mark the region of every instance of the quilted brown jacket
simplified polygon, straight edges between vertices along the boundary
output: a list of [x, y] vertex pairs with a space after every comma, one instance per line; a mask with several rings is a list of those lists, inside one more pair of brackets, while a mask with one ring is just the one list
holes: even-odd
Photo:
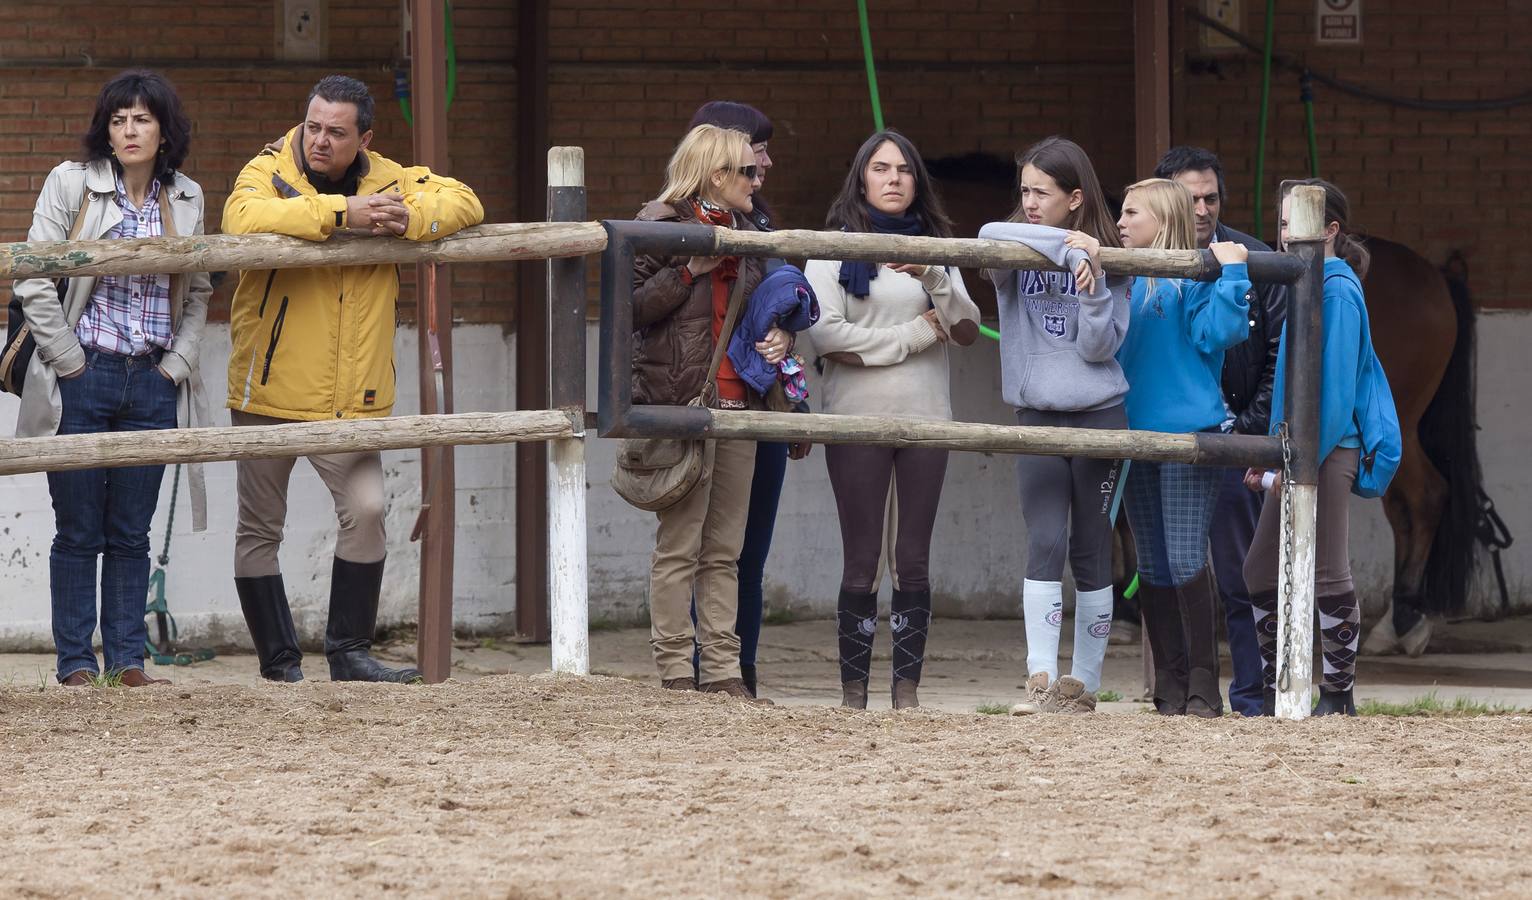
[[[634, 351], [632, 390], [634, 404], [665, 405], [685, 405], [702, 393], [715, 345], [712, 330], [713, 306], [711, 276], [703, 276], [688, 284], [681, 273], [689, 257], [640, 256], [635, 260], [633, 301]], [[636, 218], [642, 221], [696, 221], [689, 204], [676, 206], [654, 201], [645, 205]], [[763, 260], [744, 256], [739, 266], [746, 300], [763, 278]], [[737, 214], [735, 228], [757, 230], [748, 218]], [[752, 407], [759, 407], [759, 399], [752, 395], [750, 399]]]

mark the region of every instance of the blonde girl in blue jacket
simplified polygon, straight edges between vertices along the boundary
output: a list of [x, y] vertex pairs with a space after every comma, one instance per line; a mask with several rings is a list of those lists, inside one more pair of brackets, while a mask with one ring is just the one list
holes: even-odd
[[[1292, 184], [1316, 185], [1325, 189], [1325, 252], [1323, 289], [1319, 471], [1315, 591], [1323, 655], [1323, 669], [1316, 715], [1335, 714], [1356, 715], [1352, 693], [1360, 627], [1360, 612], [1349, 562], [1349, 493], [1375, 498], [1385, 491], [1399, 461], [1400, 431], [1392, 395], [1373, 347], [1361, 279], [1368, 269], [1369, 253], [1348, 231], [1349, 202], [1335, 185], [1316, 179]], [[1276, 476], [1272, 496], [1265, 502], [1244, 570], [1251, 596], [1262, 655], [1266, 713], [1272, 714], [1276, 668], [1280, 510], [1280, 478]], [[1284, 325], [1276, 370], [1270, 428], [1274, 435], [1285, 420], [1284, 397], [1287, 333]], [[1251, 470], [1244, 481], [1250, 490], [1262, 490], [1263, 472]], [[1286, 245], [1289, 199], [1284, 195], [1281, 211], [1281, 242]]]
[[[1222, 714], [1217, 645], [1217, 588], [1208, 565], [1209, 530], [1219, 491], [1220, 473], [1216, 468], [1139, 460], [1132, 463], [1125, 486], [1126, 509], [1136, 545], [1143, 616], [1154, 662], [1154, 702], [1160, 714], [1214, 717]], [[1216, 283], [1146, 278], [1135, 278], [1128, 300], [1130, 323], [1117, 357], [1129, 384], [1126, 409], [1130, 429], [1178, 433], [1230, 430], [1233, 421], [1220, 388], [1224, 349], [1246, 340], [1249, 326], [1247, 250], [1234, 242], [1216, 242], [1210, 248], [1223, 267]], [[1124, 247], [1185, 250], [1196, 248], [1192, 196], [1184, 186], [1165, 179], [1147, 179], [1127, 188], [1118, 227]]]

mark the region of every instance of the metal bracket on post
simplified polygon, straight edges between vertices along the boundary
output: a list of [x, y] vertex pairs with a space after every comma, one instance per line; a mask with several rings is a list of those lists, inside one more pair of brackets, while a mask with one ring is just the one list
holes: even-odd
[[[547, 470], [549, 624], [551, 632], [551, 659], [553, 671], [584, 675], [589, 673], [588, 594], [584, 422], [586, 399], [585, 257], [579, 256], [547, 260], [549, 390], [550, 406], [568, 413], [575, 430], [574, 437], [549, 442]], [[583, 221], [587, 211], [583, 149], [578, 147], [552, 147], [548, 152], [548, 221]]]
[[1285, 466], [1282, 499], [1279, 581], [1278, 658], [1276, 716], [1297, 721], [1310, 716], [1312, 708], [1312, 675], [1317, 527], [1318, 455], [1323, 335], [1322, 331], [1325, 189], [1310, 185], [1294, 186], [1287, 200], [1288, 248], [1304, 265], [1304, 273], [1292, 288], [1287, 318], [1286, 401], [1285, 418], [1290, 439], [1290, 464]]

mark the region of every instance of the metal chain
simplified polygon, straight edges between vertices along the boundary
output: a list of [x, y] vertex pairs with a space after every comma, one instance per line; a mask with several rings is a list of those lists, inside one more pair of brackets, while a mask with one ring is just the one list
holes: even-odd
[[1283, 577], [1283, 587], [1281, 601], [1282, 626], [1285, 637], [1276, 688], [1281, 692], [1289, 691], [1292, 682], [1291, 664], [1293, 651], [1293, 560], [1296, 554], [1292, 501], [1292, 462], [1290, 438], [1287, 422], [1279, 424], [1282, 457], [1281, 512], [1281, 561]]

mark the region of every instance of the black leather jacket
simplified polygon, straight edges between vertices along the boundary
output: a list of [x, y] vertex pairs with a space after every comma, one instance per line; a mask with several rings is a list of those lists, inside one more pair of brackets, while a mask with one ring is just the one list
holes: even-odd
[[[1235, 418], [1234, 429], [1237, 433], [1264, 435], [1268, 432], [1274, 377], [1281, 334], [1287, 306], [1288, 286], [1272, 283], [1256, 283], [1253, 289], [1255, 296], [1249, 299], [1250, 332], [1247, 340], [1226, 350], [1222, 375], [1222, 386], [1226, 401]], [[1269, 251], [1271, 247], [1251, 236], [1220, 224], [1215, 228], [1214, 241], [1235, 241], [1253, 251]]]

